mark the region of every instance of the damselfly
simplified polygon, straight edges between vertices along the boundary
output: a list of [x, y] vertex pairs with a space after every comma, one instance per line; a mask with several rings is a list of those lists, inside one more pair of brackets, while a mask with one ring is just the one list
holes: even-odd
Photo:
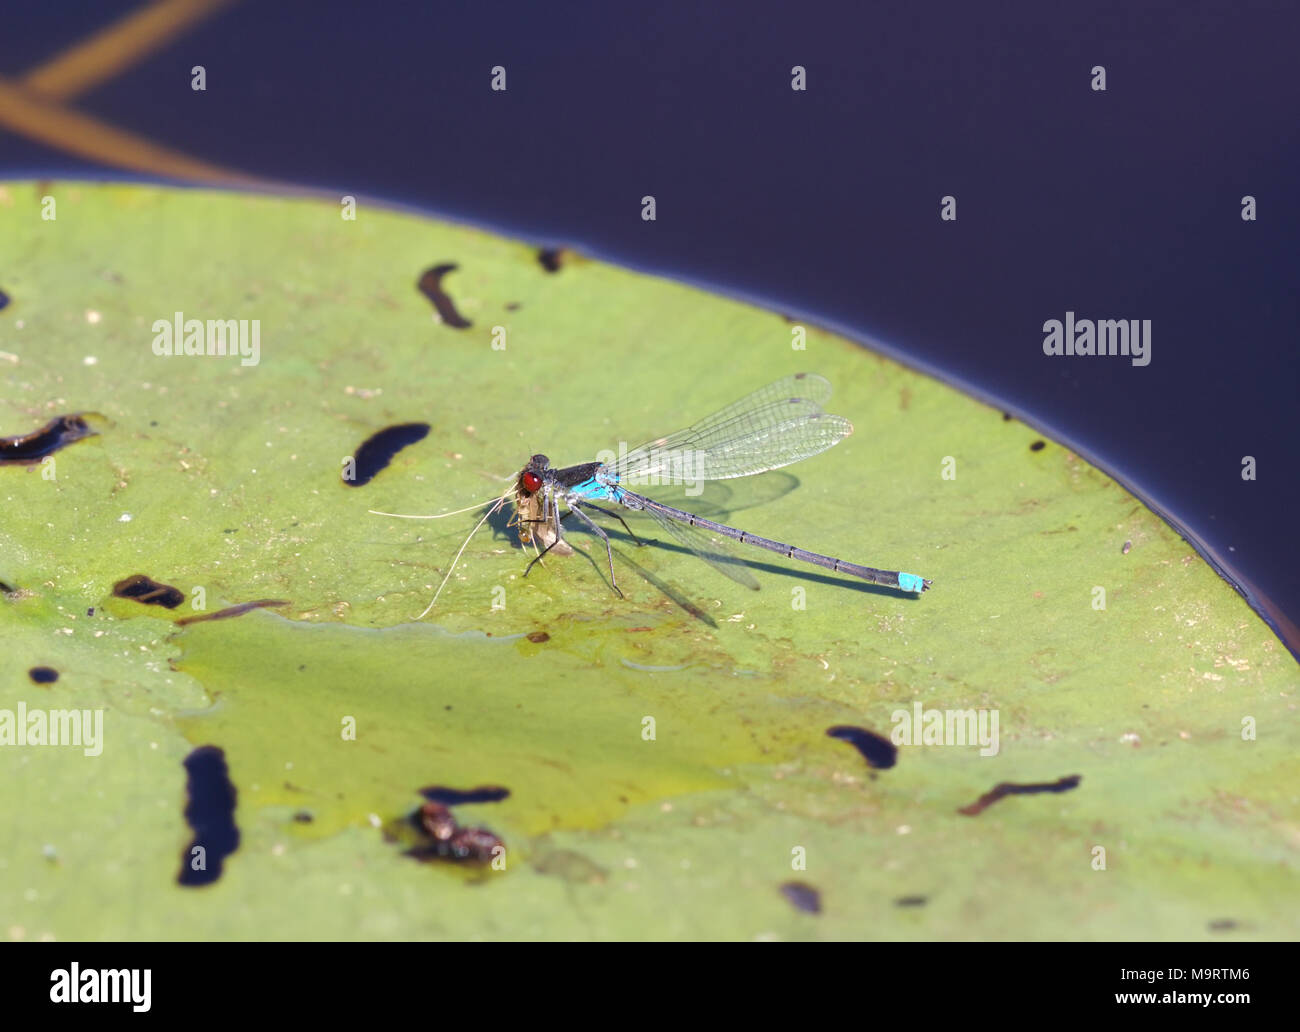
[[[789, 558], [907, 592], [921, 593], [933, 582], [910, 573], [872, 568], [806, 550], [718, 523], [654, 500], [629, 488], [644, 483], [690, 484], [748, 476], [781, 468], [825, 451], [853, 432], [849, 420], [822, 411], [832, 389], [828, 380], [815, 374], [794, 374], [767, 385], [688, 428], [650, 442], [609, 462], [590, 462], [562, 468], [552, 467], [546, 454], [534, 455], [505, 494], [493, 501], [474, 531], [513, 497], [522, 541], [540, 540], [546, 545], [525, 569], [525, 576], [547, 553], [565, 546], [563, 521], [572, 514], [603, 540], [607, 551], [611, 586], [618, 595], [610, 537], [587, 513], [589, 509], [617, 519], [636, 543], [642, 544], [618, 513], [596, 503], [605, 502], [650, 515], [663, 530], [721, 573], [745, 587], [757, 589], [759, 585], [745, 564], [728, 549], [725, 540], [756, 546]], [[469, 541], [468, 537], [452, 564], [452, 570]]]

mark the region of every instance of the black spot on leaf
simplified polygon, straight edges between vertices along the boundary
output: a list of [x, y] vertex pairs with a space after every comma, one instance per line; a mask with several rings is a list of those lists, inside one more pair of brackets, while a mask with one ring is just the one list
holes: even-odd
[[260, 608], [275, 607], [289, 605], [286, 600], [262, 599], [230, 606], [214, 612], [191, 615], [180, 619], [175, 622], [179, 625], [186, 625], [200, 622], [229, 619]]
[[419, 790], [420, 794], [430, 801], [448, 806], [461, 804], [495, 802], [503, 800], [510, 795], [509, 789], [497, 786], [482, 786], [472, 789], [460, 790], [443, 786], [429, 786]]
[[472, 323], [460, 315], [450, 297], [442, 288], [441, 281], [446, 274], [459, 268], [454, 262], [434, 266], [424, 272], [417, 282], [417, 287], [432, 303], [444, 323], [452, 328], [463, 329], [471, 327]]
[[424, 439], [430, 431], [430, 425], [426, 423], [407, 423], [389, 427], [374, 434], [357, 449], [354, 461], [355, 475], [353, 479], [343, 478], [345, 484], [356, 487], [367, 484], [386, 467], [401, 450]]
[[197, 747], [186, 758], [188, 803], [185, 810], [185, 817], [194, 833], [194, 838], [183, 854], [178, 882], [184, 886], [202, 886], [216, 881], [221, 876], [224, 860], [239, 847], [240, 834], [234, 820], [237, 793], [230, 779], [223, 751], [216, 746]]
[[1046, 793], [1059, 793], [1071, 790], [1077, 787], [1081, 781], [1081, 775], [1072, 775], [1061, 778], [1054, 782], [1034, 783], [999, 783], [989, 792], [984, 794], [974, 803], [960, 809], [956, 812], [964, 815], [975, 816], [997, 801], [1010, 795]]
[[185, 595], [175, 587], [157, 582], [145, 575], [137, 574], [116, 583], [113, 588], [113, 594], [118, 597], [131, 599], [146, 605], [159, 605], [169, 609], [174, 609], [184, 601]]
[[895, 765], [897, 756], [897, 748], [889, 738], [859, 727], [842, 725], [829, 728], [826, 735], [849, 742], [859, 751], [870, 766], [877, 769], [887, 769]]
[[817, 914], [821, 912], [821, 902], [819, 890], [805, 883], [792, 881], [784, 884], [780, 887], [781, 893], [793, 906], [802, 911], [809, 913]]
[[0, 439], [0, 464], [31, 464], [74, 442], [96, 434], [86, 421], [82, 414], [70, 414], [54, 418], [41, 428], [30, 433]]

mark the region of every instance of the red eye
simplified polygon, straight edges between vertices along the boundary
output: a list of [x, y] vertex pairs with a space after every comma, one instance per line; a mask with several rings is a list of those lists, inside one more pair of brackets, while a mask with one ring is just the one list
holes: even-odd
[[536, 492], [542, 485], [542, 480], [536, 473], [529, 471], [525, 471], [521, 478], [521, 483], [525, 491], [531, 494]]

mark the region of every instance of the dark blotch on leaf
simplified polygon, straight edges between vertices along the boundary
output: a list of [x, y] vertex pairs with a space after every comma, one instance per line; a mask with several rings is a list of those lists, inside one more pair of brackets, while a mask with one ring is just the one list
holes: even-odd
[[959, 809], [958, 813], [970, 816], [977, 815], [995, 802], [1009, 795], [1065, 792], [1076, 788], [1081, 781], [1081, 775], [1072, 775], [1061, 778], [1054, 782], [1034, 783], [999, 783], [989, 792], [983, 795], [974, 803]]
[[290, 604], [285, 600], [263, 599], [230, 606], [211, 613], [204, 613], [183, 617], [175, 622], [179, 625], [186, 625], [200, 622], [229, 619], [260, 608], [284, 606]]
[[47, 684], [56, 682], [60, 676], [57, 670], [51, 667], [45, 666], [36, 666], [29, 669], [28, 674], [30, 678], [34, 683], [41, 684]]
[[405, 855], [421, 861], [444, 860], [474, 864], [486, 864], [493, 860], [498, 848], [504, 849], [503, 842], [494, 834], [485, 828], [461, 827], [445, 805], [437, 802], [427, 802], [414, 814], [414, 823], [424, 836], [422, 842], [408, 850]]
[[1002, 416], [1003, 421], [1011, 421], [1013, 418], [1011, 414], [1003, 411]]
[[1211, 931], [1230, 931], [1238, 928], [1238, 922], [1232, 919], [1219, 919], [1209, 923], [1207, 928]]
[[355, 479], [344, 478], [343, 482], [355, 487], [367, 484], [392, 461], [395, 455], [403, 449], [424, 439], [431, 428], [428, 423], [407, 423], [389, 427], [374, 434], [364, 442], [357, 451], [354, 459]]
[[1046, 446], [1044, 441], [1040, 440], [1037, 440], [1030, 445], [1030, 450], [1035, 452], [1043, 450]]
[[509, 789], [497, 786], [483, 786], [466, 790], [460, 790], [443, 786], [428, 786], [419, 790], [420, 794], [432, 802], [447, 805], [453, 805], [469, 803], [481, 803], [502, 801], [510, 795]]
[[819, 891], [813, 887], [801, 882], [787, 882], [780, 887], [781, 894], [794, 906], [801, 911], [816, 914], [821, 912], [821, 901]]
[[[237, 793], [230, 779], [223, 751], [216, 746], [197, 747], [185, 758], [184, 765], [188, 774], [187, 789], [189, 800], [184, 815], [195, 835], [182, 856], [182, 864], [178, 880], [182, 886], [199, 886], [213, 883], [221, 876], [224, 859], [239, 847], [240, 834], [234, 820]], [[201, 853], [195, 853], [195, 848], [201, 848]]]
[[0, 310], [1, 310], [8, 306], [10, 302], [10, 296], [4, 291], [0, 289]]
[[887, 769], [895, 765], [897, 756], [897, 747], [886, 737], [862, 728], [845, 725], [829, 728], [826, 735], [846, 741], [856, 747], [869, 765], [877, 769]]
[[901, 907], [916, 907], [923, 906], [928, 902], [927, 897], [916, 895], [898, 897], [893, 901], [895, 905]]
[[547, 272], [552, 273], [558, 272], [564, 263], [565, 251], [561, 248], [543, 248], [538, 251], [538, 261]]
[[549, 633], [542, 631], [535, 631], [526, 635], [528, 641], [538, 644], [544, 643], [550, 640]]
[[0, 464], [17, 463], [29, 464], [39, 460], [74, 442], [96, 434], [87, 423], [81, 414], [71, 414], [53, 418], [41, 428], [30, 433], [0, 439]]
[[433, 304], [440, 317], [446, 325], [459, 329], [471, 328], [472, 323], [460, 315], [451, 299], [441, 287], [442, 277], [458, 268], [453, 262], [434, 266], [425, 271], [417, 282], [417, 287]]
[[169, 609], [174, 609], [184, 601], [185, 595], [175, 587], [157, 582], [145, 575], [134, 575], [114, 584], [113, 594], [118, 597], [131, 599], [147, 605], [159, 605]]
[[298, 823], [310, 823], [315, 819], [311, 813], [304, 811], [299, 811], [293, 815], [294, 821]]

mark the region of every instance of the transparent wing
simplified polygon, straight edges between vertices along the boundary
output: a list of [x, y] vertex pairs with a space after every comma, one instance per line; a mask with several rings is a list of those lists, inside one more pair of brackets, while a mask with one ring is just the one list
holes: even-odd
[[623, 483], [630, 486], [658, 483], [684, 483], [742, 477], [777, 469], [825, 451], [852, 433], [852, 424], [845, 418], [825, 413], [806, 402], [798, 401], [751, 413], [752, 419], [709, 430], [708, 435], [674, 436], [638, 449], [613, 465]]
[[687, 524], [673, 520], [652, 509], [644, 510], [664, 529], [695, 555], [706, 562], [716, 570], [742, 586], [756, 590], [760, 586], [744, 562], [731, 551], [724, 539]]
[[782, 467], [824, 451], [853, 432], [851, 423], [846, 418], [827, 414], [821, 409], [831, 392], [829, 381], [815, 374], [796, 374], [771, 383], [686, 429], [639, 446], [611, 465], [621, 478], [631, 485], [643, 481], [673, 483], [727, 479], [755, 474]]
[[786, 376], [763, 387], [698, 421], [683, 433], [699, 431], [728, 422], [753, 410], [763, 408], [775, 402], [784, 402], [794, 399], [807, 400], [819, 407], [824, 406], [831, 396], [832, 389], [829, 380], [817, 374], [801, 373]]

